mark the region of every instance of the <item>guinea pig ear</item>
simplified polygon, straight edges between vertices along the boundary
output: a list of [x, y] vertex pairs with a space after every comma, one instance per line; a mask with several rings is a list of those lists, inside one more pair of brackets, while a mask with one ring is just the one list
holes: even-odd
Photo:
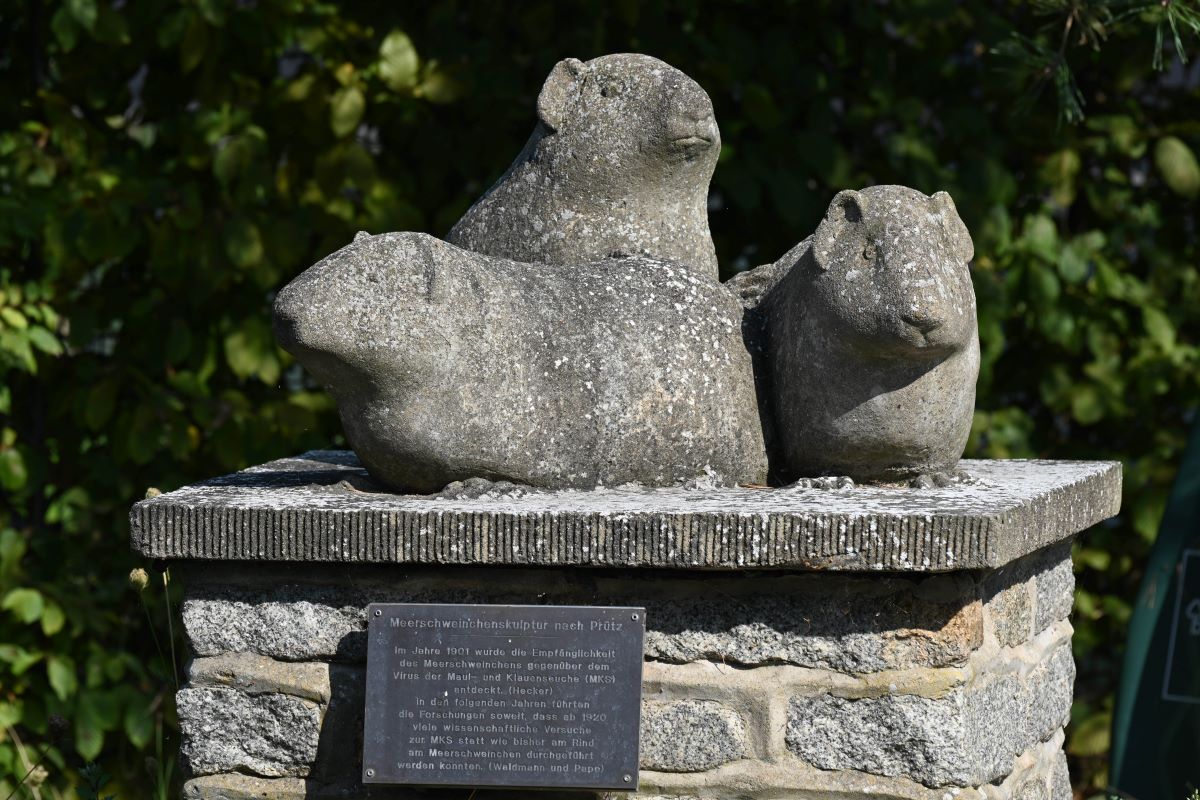
[[860, 225], [865, 215], [866, 199], [861, 193], [853, 190], [843, 190], [837, 194], [831, 203], [824, 218], [814, 234], [812, 252], [815, 262], [822, 271], [828, 271], [838, 242], [856, 226]]
[[968, 263], [973, 259], [974, 253], [973, 242], [969, 232], [958, 213], [952, 198], [947, 192], [940, 191], [932, 195], [932, 199], [943, 212], [943, 223], [948, 236], [956, 253], [963, 263]]
[[537, 101], [537, 111], [539, 120], [552, 130], [558, 130], [564, 120], [572, 99], [577, 96], [582, 80], [584, 65], [579, 59], [569, 58], [557, 63], [545, 81]]

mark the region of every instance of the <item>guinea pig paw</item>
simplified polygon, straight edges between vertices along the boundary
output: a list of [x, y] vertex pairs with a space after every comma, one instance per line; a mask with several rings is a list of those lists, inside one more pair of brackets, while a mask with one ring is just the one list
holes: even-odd
[[825, 476], [813, 478], [802, 478], [782, 488], [797, 489], [808, 488], [824, 490], [842, 490], [853, 489], [855, 485], [853, 479], [847, 476]]
[[532, 487], [507, 481], [494, 481], [477, 477], [473, 477], [462, 481], [454, 481], [433, 495], [434, 499], [455, 500], [464, 500], [510, 498], [517, 498], [525, 496], [533, 491]]
[[919, 474], [908, 482], [910, 487], [919, 489], [940, 488], [978, 483], [978, 481], [963, 471], [955, 470]]

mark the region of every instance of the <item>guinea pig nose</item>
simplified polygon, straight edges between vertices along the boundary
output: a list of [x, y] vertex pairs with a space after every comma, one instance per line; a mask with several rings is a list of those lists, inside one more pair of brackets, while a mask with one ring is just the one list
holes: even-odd
[[901, 314], [901, 319], [907, 324], [915, 328], [923, 334], [926, 334], [938, 328], [942, 325], [942, 320], [927, 314], [918, 311], [914, 311]]

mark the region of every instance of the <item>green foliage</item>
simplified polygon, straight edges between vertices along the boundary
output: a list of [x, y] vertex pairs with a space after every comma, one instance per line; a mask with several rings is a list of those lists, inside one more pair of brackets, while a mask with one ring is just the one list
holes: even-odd
[[[724, 274], [773, 259], [811, 232], [837, 189], [885, 182], [951, 192], [973, 235], [983, 357], [971, 456], [1120, 458], [1126, 467], [1123, 515], [1085, 537], [1077, 549], [1077, 699], [1068, 744], [1080, 788], [1101, 787], [1112, 688], [1141, 559], [1155, 534], [1200, 386], [1196, 147], [1200, 147], [1196, 78], [1178, 65], [1198, 19], [1194, 2], [1020, 4], [925, 0], [904, 4], [583, 1], [579, 2], [335, 4], [311, 0], [33, 1], [0, 7], [0, 379], [0, 794], [7, 795], [26, 761], [51, 742], [50, 714], [70, 719], [66, 739], [49, 746], [47, 787], [102, 791], [83, 763], [101, 763], [113, 776], [104, 791], [126, 798], [166, 796], [173, 740], [171, 636], [159, 573], [140, 596], [128, 587], [127, 509], [151, 484], [164, 489], [312, 447], [344, 444], [331, 402], [275, 345], [268, 325], [272, 292], [316, 259], [347, 243], [356, 231], [423, 230], [440, 235], [505, 168], [533, 127], [536, 92], [555, 60], [629, 50], [656, 54], [693, 75], [712, 95], [725, 141], [709, 205]], [[156, 778], [144, 766], [156, 747]], [[1052, 84], [1058, 101], [1035, 93]]]

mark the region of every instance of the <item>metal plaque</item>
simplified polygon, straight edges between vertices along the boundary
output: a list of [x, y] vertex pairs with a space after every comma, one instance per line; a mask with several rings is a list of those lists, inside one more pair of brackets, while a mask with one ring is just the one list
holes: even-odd
[[557, 787], [634, 790], [638, 785], [639, 729], [645, 611], [641, 608], [432, 604], [370, 604], [363, 763], [363, 783], [498, 787]]

